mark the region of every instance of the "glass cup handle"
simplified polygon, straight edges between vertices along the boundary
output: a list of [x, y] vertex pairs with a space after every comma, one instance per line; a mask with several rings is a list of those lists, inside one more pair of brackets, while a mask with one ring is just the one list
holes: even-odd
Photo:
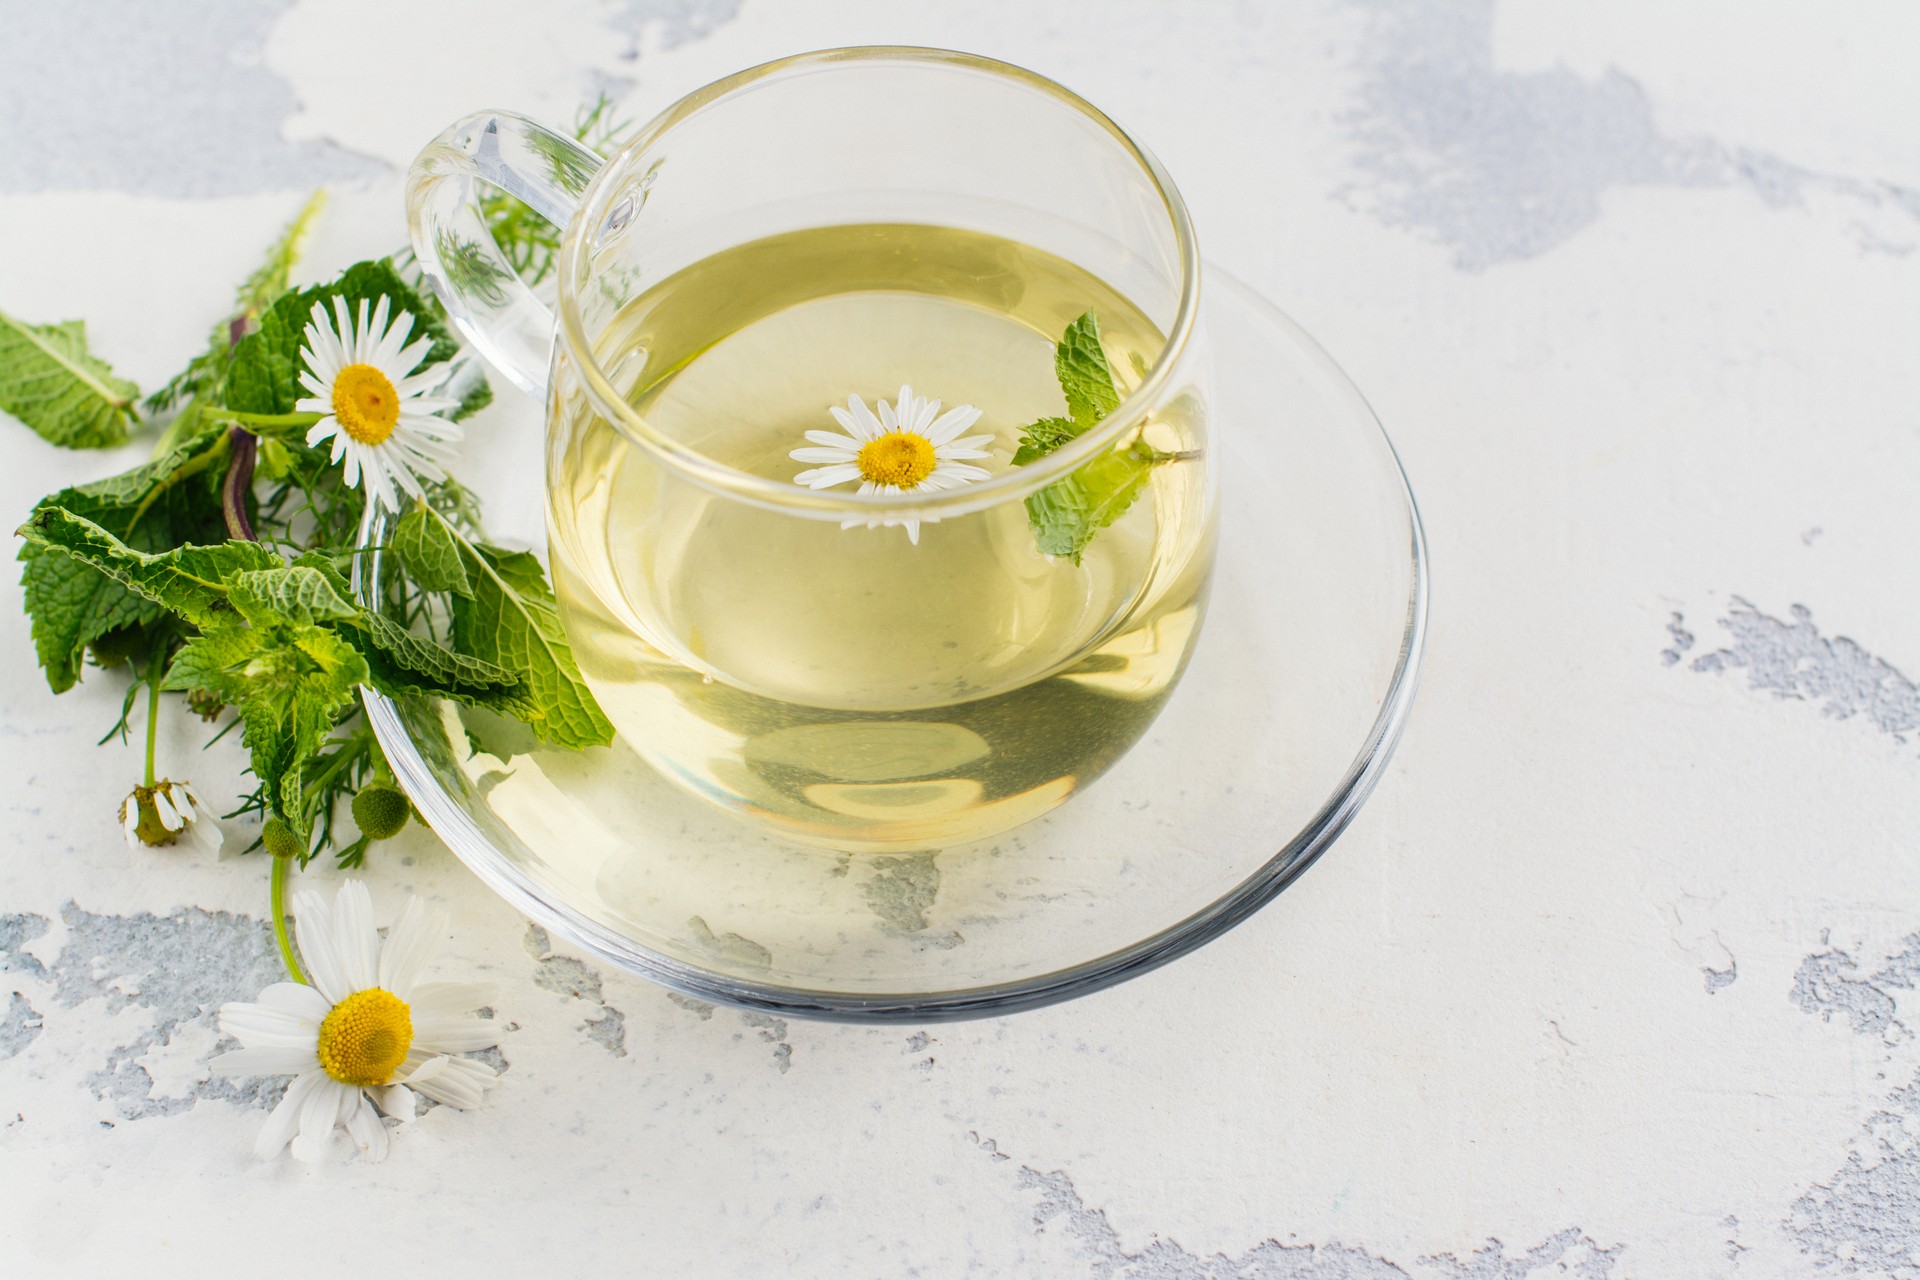
[[545, 394], [556, 327], [554, 313], [535, 295], [493, 238], [480, 204], [482, 182], [516, 197], [557, 228], [565, 228], [578, 206], [581, 195], [605, 160], [573, 139], [511, 112], [485, 111], [462, 118], [424, 148], [411, 165], [405, 186], [410, 239], [421, 270], [464, 339], [523, 391], [538, 399]]

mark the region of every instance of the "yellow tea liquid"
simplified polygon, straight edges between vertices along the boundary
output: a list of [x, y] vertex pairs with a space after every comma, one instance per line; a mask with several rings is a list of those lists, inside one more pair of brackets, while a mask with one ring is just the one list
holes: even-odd
[[[767, 510], [699, 487], [614, 430], [580, 396], [564, 404], [550, 450], [549, 508], [554, 576], [566, 627], [585, 677], [622, 736], [659, 770], [697, 793], [803, 841], [851, 851], [937, 848], [987, 837], [1043, 813], [1098, 776], [1144, 733], [1175, 684], [1196, 635], [1211, 555], [1211, 505], [1198, 461], [1162, 463], [1129, 511], [1094, 536], [1078, 564], [1040, 552], [1022, 500], [922, 525], [917, 546], [903, 527], [854, 527]], [[1007, 471], [1023, 425], [1066, 408], [1054, 371], [1054, 344], [1074, 317], [1093, 309], [1123, 393], [1160, 354], [1164, 335], [1112, 287], [1053, 255], [989, 235], [928, 226], [863, 225], [796, 232], [730, 249], [682, 271], [631, 301], [600, 338], [601, 365], [653, 429], [733, 469], [785, 483], [809, 465], [788, 458], [810, 429], [838, 431], [827, 406], [896, 399], [900, 387], [983, 412], [968, 434], [993, 433], [990, 472]], [[1147, 442], [1166, 452], [1200, 449], [1198, 409], [1188, 402], [1148, 419]]]

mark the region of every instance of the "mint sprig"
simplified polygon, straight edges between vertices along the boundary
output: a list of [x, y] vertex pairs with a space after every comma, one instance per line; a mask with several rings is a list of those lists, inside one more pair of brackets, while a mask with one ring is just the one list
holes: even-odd
[[351, 601], [338, 571], [312, 555], [290, 565], [260, 543], [237, 540], [207, 546], [185, 545], [157, 554], [134, 550], [92, 521], [58, 507], [42, 507], [19, 532], [37, 546], [71, 557], [196, 628], [170, 662], [161, 688], [206, 695], [239, 709], [255, 773], [265, 789], [268, 808], [304, 836], [311, 830], [315, 808], [303, 802], [301, 766], [318, 754], [363, 682], [395, 695], [433, 694], [509, 712], [541, 704], [519, 690], [519, 674], [473, 655], [450, 651]]
[[[1137, 431], [1128, 442], [1096, 458], [1030, 496], [1025, 503], [1038, 548], [1046, 555], [1068, 557], [1077, 566], [1095, 535], [1124, 515], [1147, 486], [1154, 466], [1186, 456], [1154, 450]], [[1044, 417], [1026, 426], [1012, 460], [1015, 465], [1028, 465], [1088, 431], [1119, 408], [1123, 398], [1105, 354], [1097, 316], [1091, 309], [1069, 324], [1056, 348], [1055, 373], [1068, 406], [1068, 417]]]
[[[455, 361], [461, 352], [437, 304], [385, 258], [360, 262], [325, 283], [297, 289], [290, 283], [300, 247], [322, 203], [316, 195], [237, 292], [233, 312], [214, 326], [205, 349], [148, 401], [87, 350], [80, 325], [30, 326], [0, 316], [0, 406], [49, 439], [75, 447], [116, 444], [144, 420], [162, 428], [151, 460], [116, 476], [63, 489], [37, 503], [21, 533], [22, 582], [37, 656], [56, 694], [79, 681], [87, 660], [136, 672], [116, 729], [122, 734], [140, 692], [157, 714], [161, 690], [187, 693], [189, 707], [218, 726], [238, 722], [259, 787], [241, 805], [285, 822], [308, 856], [329, 846], [350, 867], [362, 857], [371, 837], [336, 842], [332, 822], [339, 801], [392, 781], [360, 704], [363, 685], [390, 695], [448, 698], [523, 719], [542, 740], [571, 748], [610, 742], [614, 732], [580, 675], [560, 626], [552, 592], [536, 560], [486, 543], [472, 498], [449, 480], [396, 523], [380, 600], [356, 599], [342, 571], [354, 561], [366, 500], [325, 450], [304, 442], [317, 414], [298, 410], [305, 330], [314, 306], [387, 304], [414, 317], [412, 336], [430, 339], [422, 368]], [[492, 394], [472, 361], [462, 361], [447, 382], [457, 420], [485, 405]]]

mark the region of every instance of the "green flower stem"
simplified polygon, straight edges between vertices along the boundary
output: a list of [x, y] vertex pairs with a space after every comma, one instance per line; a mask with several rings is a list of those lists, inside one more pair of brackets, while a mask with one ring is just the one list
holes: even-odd
[[285, 967], [293, 981], [306, 985], [312, 985], [298, 959], [288, 930], [286, 907], [286, 889], [292, 858], [274, 857], [270, 891], [272, 917], [276, 941]]
[[319, 421], [323, 415], [312, 412], [292, 412], [284, 414], [262, 414], [233, 410], [218, 406], [207, 406], [202, 411], [204, 416], [215, 420], [235, 423], [251, 428], [265, 429], [269, 432], [274, 428], [294, 429], [308, 427]]
[[146, 730], [144, 777], [144, 786], [150, 789], [155, 785], [156, 778], [155, 761], [161, 685], [161, 651], [156, 645], [154, 654], [149, 661], [146, 679], [148, 686], [148, 710]]

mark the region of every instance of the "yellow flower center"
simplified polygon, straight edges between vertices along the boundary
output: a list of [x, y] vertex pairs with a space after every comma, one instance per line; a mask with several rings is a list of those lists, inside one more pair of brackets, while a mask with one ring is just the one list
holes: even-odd
[[864, 480], [904, 489], [913, 489], [934, 470], [936, 459], [934, 447], [928, 440], [915, 433], [895, 431], [881, 436], [864, 444], [857, 455], [857, 464]]
[[365, 364], [353, 364], [343, 368], [333, 382], [332, 409], [342, 428], [351, 438], [365, 445], [378, 445], [392, 434], [399, 417], [399, 396], [391, 380], [378, 368]]
[[353, 993], [333, 1007], [321, 1023], [316, 1052], [321, 1066], [333, 1079], [352, 1086], [375, 1087], [387, 1084], [406, 1058], [414, 1033], [408, 1004], [384, 989], [371, 988]]

